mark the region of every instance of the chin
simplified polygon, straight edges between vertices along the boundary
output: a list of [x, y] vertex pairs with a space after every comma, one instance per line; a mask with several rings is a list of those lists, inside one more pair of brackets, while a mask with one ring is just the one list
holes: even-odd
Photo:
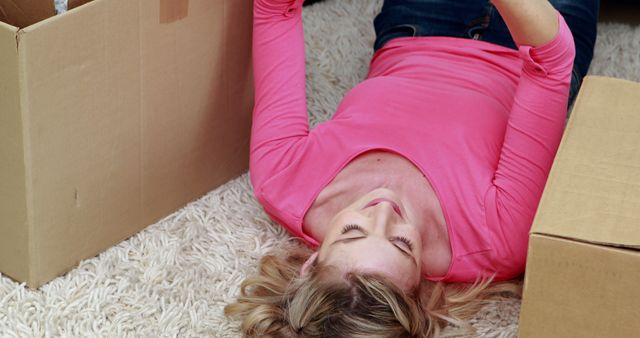
[[398, 196], [396, 192], [388, 188], [384, 187], [380, 187], [373, 190], [366, 194], [366, 196], [373, 197], [382, 197], [387, 198], [398, 201]]

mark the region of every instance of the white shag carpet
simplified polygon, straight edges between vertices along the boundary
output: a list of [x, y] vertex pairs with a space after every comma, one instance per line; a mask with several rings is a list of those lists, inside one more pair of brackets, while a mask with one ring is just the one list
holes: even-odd
[[57, 14], [61, 14], [67, 11], [68, 5], [68, 0], [54, 0], [54, 4], [56, 11]]
[[[82, 262], [78, 268], [36, 290], [30, 290], [4, 276], [0, 276], [0, 337], [239, 337], [238, 323], [224, 317], [222, 310], [238, 293], [241, 281], [255, 270], [259, 258], [271, 249], [296, 245], [282, 228], [270, 221], [254, 198], [247, 174], [244, 174], [96, 257]], [[381, 0], [330, 0], [304, 9], [308, 63], [308, 101], [312, 125], [329, 118], [346, 91], [363, 79], [367, 71], [374, 38], [372, 19], [381, 7]], [[640, 81], [640, 28], [619, 24], [601, 24], [591, 73]], [[480, 311], [473, 321], [478, 337], [516, 337], [520, 301], [516, 298], [496, 299]]]

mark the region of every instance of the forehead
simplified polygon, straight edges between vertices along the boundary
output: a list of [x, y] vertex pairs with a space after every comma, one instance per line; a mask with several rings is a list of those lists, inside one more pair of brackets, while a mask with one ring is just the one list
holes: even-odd
[[404, 289], [414, 286], [419, 278], [420, 272], [411, 258], [405, 256], [389, 242], [379, 241], [373, 238], [364, 238], [353, 242], [337, 243], [331, 246], [323, 259], [323, 264], [334, 266], [343, 272], [359, 271], [360, 272], [381, 274], [387, 277], [395, 284]]

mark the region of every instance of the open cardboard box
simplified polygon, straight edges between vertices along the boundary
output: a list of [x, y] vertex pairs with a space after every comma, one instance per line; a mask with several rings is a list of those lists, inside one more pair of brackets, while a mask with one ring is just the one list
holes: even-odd
[[251, 0], [94, 0], [59, 16], [52, 16], [53, 0], [47, 0], [48, 6], [28, 6], [44, 0], [0, 0], [3, 14], [10, 3], [24, 5], [21, 10], [28, 14], [18, 27], [0, 22], [0, 272], [35, 288], [74, 267], [79, 261], [96, 255], [247, 169], [253, 93], [251, 67]]
[[519, 337], [638, 337], [640, 333], [640, 186], [640, 83], [601, 77], [587, 77], [578, 96], [538, 209], [531, 232], [525, 277], [525, 285], [519, 327]]

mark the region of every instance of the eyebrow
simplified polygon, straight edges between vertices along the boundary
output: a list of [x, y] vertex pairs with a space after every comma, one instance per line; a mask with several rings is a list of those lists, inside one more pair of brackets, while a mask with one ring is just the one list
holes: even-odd
[[[364, 235], [359, 237], [347, 238], [339, 239], [335, 241], [330, 244], [331, 246], [337, 244], [347, 244], [361, 239], [368, 238], [366, 237], [368, 236]], [[396, 245], [392, 243], [390, 243], [391, 245], [403, 254], [403, 255], [411, 260], [416, 267], [418, 265], [417, 264], [413, 256], [403, 250]]]

